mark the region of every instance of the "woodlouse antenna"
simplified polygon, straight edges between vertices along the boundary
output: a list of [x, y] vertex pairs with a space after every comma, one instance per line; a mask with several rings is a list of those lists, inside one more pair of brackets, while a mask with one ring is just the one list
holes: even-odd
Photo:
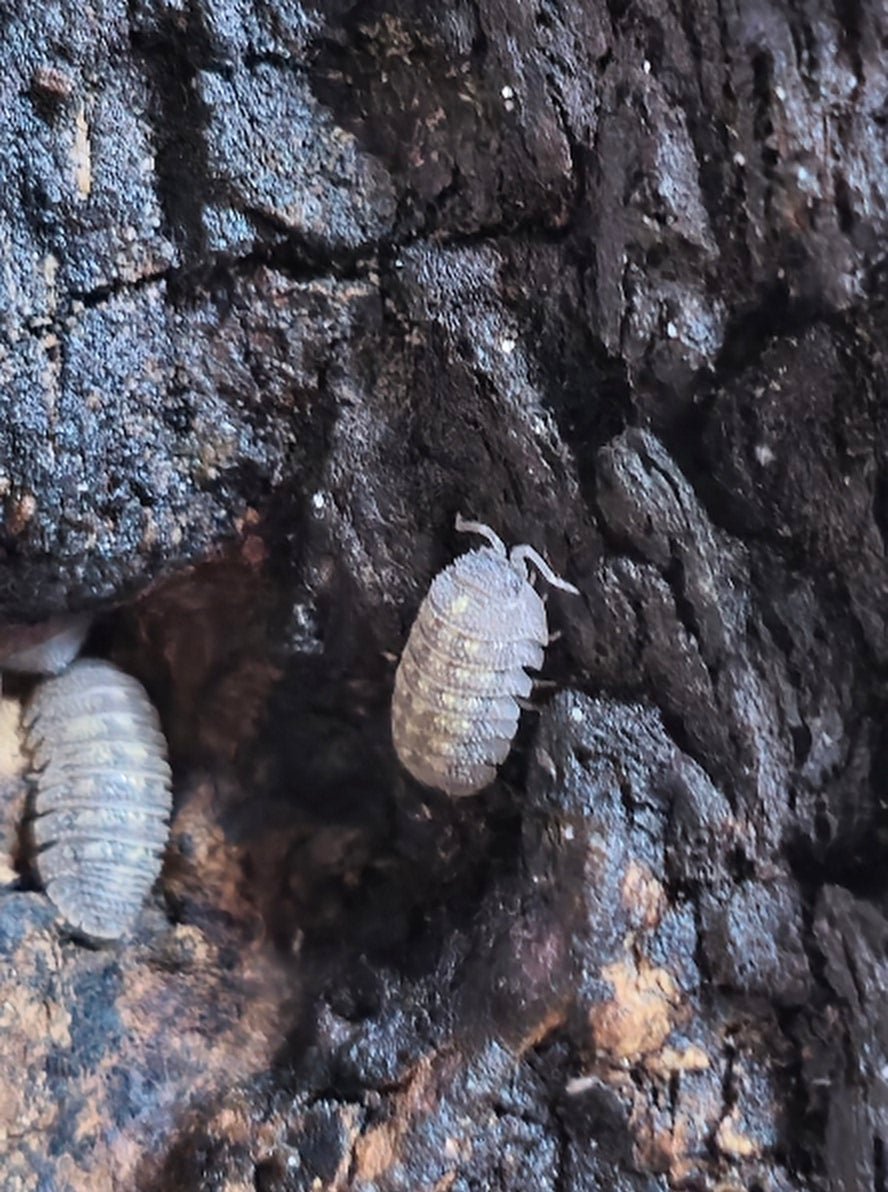
[[491, 547], [499, 554], [506, 558], [507, 551], [504, 543], [492, 529], [483, 523], [463, 519], [458, 512], [455, 522], [455, 528], [458, 532], [473, 533], [485, 538]]
[[541, 576], [550, 586], [576, 595], [580, 595], [579, 589], [555, 574], [539, 553], [531, 545], [523, 544], [513, 548], [509, 556], [510, 562], [514, 565], [529, 563], [534, 566]]

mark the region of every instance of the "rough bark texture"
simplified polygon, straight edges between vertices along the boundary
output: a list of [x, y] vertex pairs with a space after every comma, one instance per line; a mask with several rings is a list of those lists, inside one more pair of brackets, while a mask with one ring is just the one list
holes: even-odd
[[[888, 1184], [885, 672], [888, 664], [888, 324], [883, 267], [888, 226], [888, 19], [878, 0], [708, 0], [671, 6], [652, 0], [326, 0], [0, 1], [0, 500], [0, 613], [11, 623], [92, 607], [100, 616], [88, 646], [145, 680], [161, 711], [175, 763], [175, 820], [165, 873], [132, 941], [97, 951], [66, 937], [32, 875], [15, 722], [23, 685], [8, 684], [1, 710], [0, 1181], [7, 1192], [577, 1192], [883, 1190]], [[550, 597], [550, 618], [565, 631], [546, 662], [557, 689], [527, 721], [495, 787], [456, 804], [417, 788], [396, 766], [387, 727], [392, 665], [432, 575], [467, 543], [452, 532], [457, 510], [541, 550], [584, 595]]]

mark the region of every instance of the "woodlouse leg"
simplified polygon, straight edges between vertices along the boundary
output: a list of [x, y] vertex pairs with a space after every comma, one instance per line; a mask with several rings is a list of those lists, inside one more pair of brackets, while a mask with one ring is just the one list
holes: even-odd
[[[552, 680], [538, 678], [533, 680], [533, 694], [541, 693], [559, 686], [558, 683]], [[542, 705], [536, 703], [533, 698], [527, 698], [514, 696], [515, 702], [524, 710], [538, 712], [542, 710]]]
[[485, 538], [492, 548], [503, 557], [507, 557], [507, 551], [504, 543], [491, 528], [482, 523], [464, 519], [458, 512], [455, 522], [455, 528], [458, 532], [473, 533]]
[[528, 563], [535, 567], [543, 579], [551, 586], [575, 595], [580, 595], [579, 589], [567, 581], [556, 575], [538, 552], [531, 545], [523, 544], [513, 548], [509, 557], [512, 564]]

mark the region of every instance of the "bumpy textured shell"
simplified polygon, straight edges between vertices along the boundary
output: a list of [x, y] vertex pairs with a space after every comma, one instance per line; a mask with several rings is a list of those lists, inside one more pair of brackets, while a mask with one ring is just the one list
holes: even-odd
[[396, 673], [392, 710], [394, 748], [406, 769], [421, 782], [455, 796], [470, 795], [489, 784], [510, 751], [521, 711], [516, 699], [530, 695], [533, 683], [523, 668], [539, 669], [549, 637], [543, 600], [519, 570], [493, 548], [485, 547], [462, 555], [437, 576], [420, 608]]
[[104, 660], [79, 660], [61, 675], [41, 683], [25, 712], [24, 724], [36, 782], [34, 839], [38, 849], [37, 868], [47, 894], [72, 927], [95, 939], [117, 939], [131, 926], [160, 871], [171, 806], [171, 776], [157, 714], [139, 682]]

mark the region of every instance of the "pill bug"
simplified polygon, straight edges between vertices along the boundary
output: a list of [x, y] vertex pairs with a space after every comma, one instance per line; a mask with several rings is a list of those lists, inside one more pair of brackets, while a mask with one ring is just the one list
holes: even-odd
[[91, 615], [84, 613], [58, 615], [35, 625], [7, 625], [0, 627], [0, 670], [38, 674], [58, 674], [77, 656], [92, 622]]
[[140, 683], [108, 662], [84, 658], [72, 664], [63, 674], [40, 683], [22, 716], [35, 787], [33, 833], [37, 870], [49, 898], [73, 928], [99, 941], [119, 938], [131, 926], [160, 871], [171, 806], [171, 776], [157, 713]]
[[395, 750], [404, 767], [420, 782], [454, 796], [472, 795], [490, 783], [508, 754], [517, 729], [521, 699], [530, 695], [533, 685], [524, 668], [540, 669], [549, 637], [544, 603], [527, 576], [530, 563], [550, 585], [578, 595], [577, 589], [554, 574], [532, 546], [518, 545], [508, 552], [503, 542], [488, 526], [456, 517], [456, 530], [484, 536], [488, 545], [461, 555], [435, 578], [418, 612], [396, 672], [392, 708], [392, 733]]

